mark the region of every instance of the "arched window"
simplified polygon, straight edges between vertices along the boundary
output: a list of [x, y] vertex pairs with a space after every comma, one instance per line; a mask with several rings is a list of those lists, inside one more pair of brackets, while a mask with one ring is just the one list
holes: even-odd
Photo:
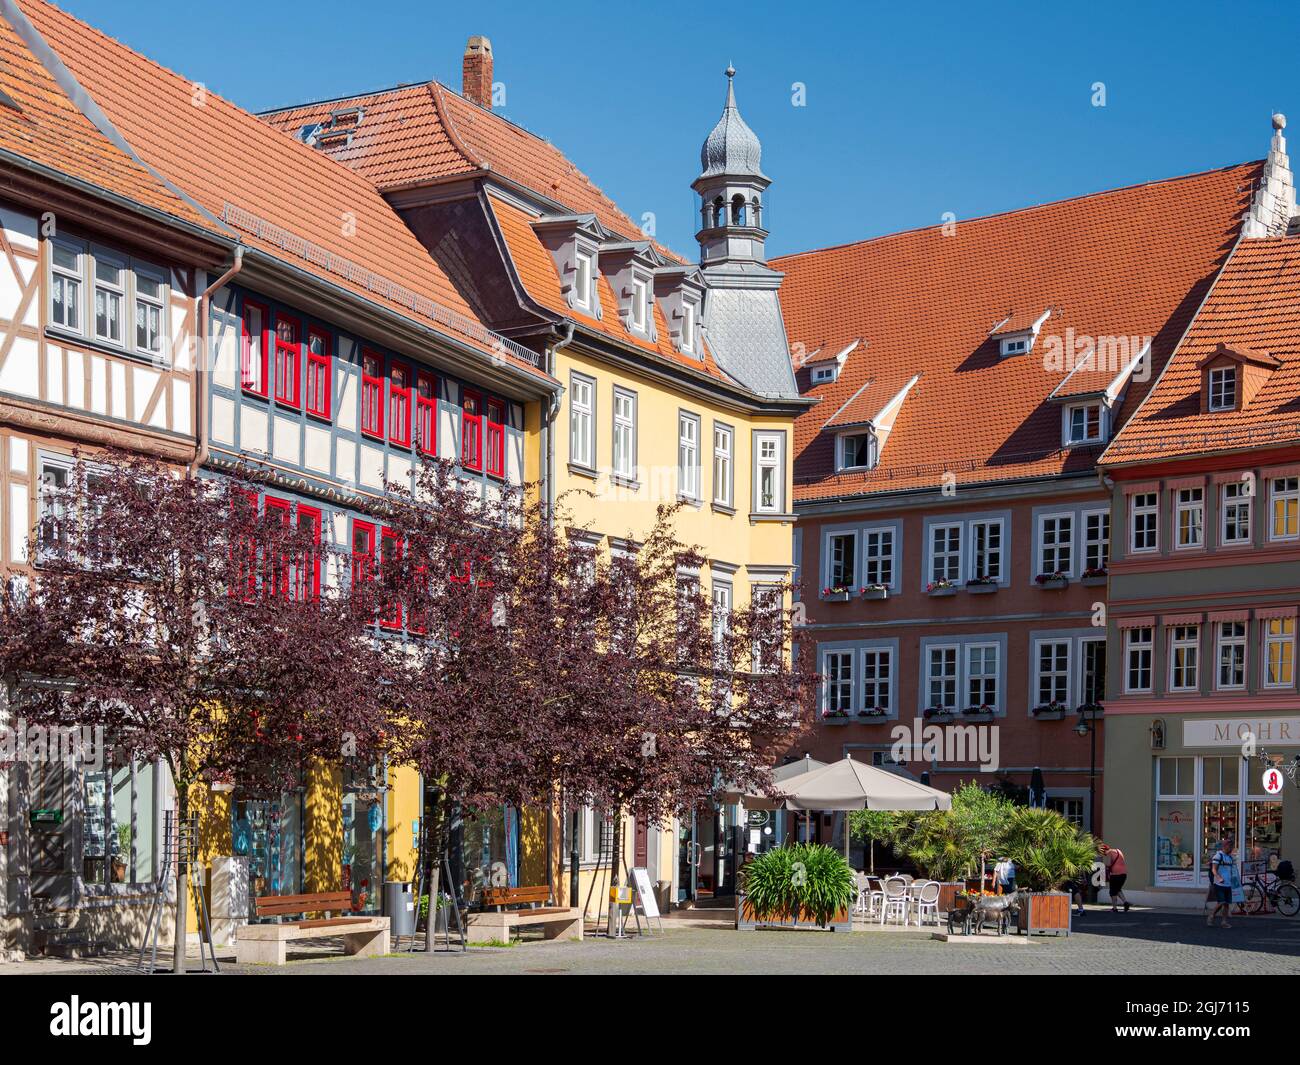
[[723, 227], [726, 223], [725, 200], [719, 195], [714, 201], [713, 210], [713, 227]]
[[736, 194], [732, 199], [732, 224], [738, 226], [742, 226], [746, 224], [746, 204], [742, 194]]

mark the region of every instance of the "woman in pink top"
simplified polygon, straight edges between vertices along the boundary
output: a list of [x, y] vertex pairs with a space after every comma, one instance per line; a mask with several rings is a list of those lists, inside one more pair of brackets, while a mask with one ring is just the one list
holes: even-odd
[[1117, 902], [1123, 901], [1125, 913], [1131, 909], [1131, 905], [1123, 894], [1123, 888], [1127, 878], [1127, 866], [1122, 850], [1103, 843], [1098, 847], [1104, 864], [1112, 906], [1112, 912], [1118, 912]]

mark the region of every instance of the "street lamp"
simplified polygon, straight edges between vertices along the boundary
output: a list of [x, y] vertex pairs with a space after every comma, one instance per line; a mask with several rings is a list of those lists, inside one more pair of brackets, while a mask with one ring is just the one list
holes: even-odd
[[1085, 707], [1079, 707], [1079, 721], [1074, 730], [1079, 737], [1091, 736], [1090, 746], [1091, 752], [1089, 778], [1089, 832], [1095, 831], [1095, 781], [1096, 759], [1096, 727], [1095, 718], [1091, 721], [1085, 718]]

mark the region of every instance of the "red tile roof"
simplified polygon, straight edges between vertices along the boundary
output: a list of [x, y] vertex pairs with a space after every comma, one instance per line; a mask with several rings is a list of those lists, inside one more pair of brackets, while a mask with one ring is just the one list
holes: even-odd
[[21, 111], [0, 105], [0, 148], [102, 190], [213, 232], [222, 228], [181, 197], [129, 155], [113, 144], [81, 113], [8, 22], [0, 18], [0, 86], [19, 106]]
[[488, 109], [483, 108], [435, 81], [265, 113], [261, 118], [280, 129], [296, 135], [304, 126], [329, 121], [330, 111], [360, 106], [365, 113], [350, 142], [319, 149], [368, 177], [382, 192], [490, 171], [578, 213], [593, 213], [604, 226], [625, 239], [642, 239], [639, 227], [554, 145]]
[[[1300, 439], [1300, 236], [1241, 240], [1189, 331], [1144, 401], [1103, 454], [1102, 461], [1108, 465], [1143, 463], [1200, 453], [1291, 444]], [[1222, 345], [1267, 354], [1278, 363], [1253, 399], [1240, 411], [1206, 412], [1200, 411], [1201, 363]]]
[[[196, 103], [196, 83], [154, 62], [43, 0], [18, 0], [25, 13], [139, 156], [211, 212], [220, 216], [227, 204], [270, 222], [322, 252], [369, 273], [432, 300], [450, 312], [477, 325], [472, 310], [425, 249], [367, 179], [276, 130], [206, 88]], [[398, 294], [381, 291], [367, 278], [354, 279], [317, 266], [318, 276], [427, 325]], [[249, 245], [301, 268], [314, 269], [307, 259], [286, 252], [280, 241], [260, 237], [241, 227], [240, 235]], [[449, 329], [448, 334], [491, 352], [491, 344]], [[534, 373], [540, 372], [512, 354], [501, 353], [507, 360]]]
[[584, 328], [717, 379], [731, 381], [720, 370], [706, 346], [701, 360], [682, 353], [673, 345], [667, 321], [658, 300], [653, 301], [657, 340], [654, 344], [635, 335], [624, 328], [612, 286], [603, 274], [597, 278], [602, 314], [599, 319], [570, 307], [562, 294], [560, 279], [554, 260], [532, 227], [534, 218], [520, 208], [490, 194], [488, 200], [505, 241], [516, 271], [528, 294], [541, 306], [572, 319]]
[[[857, 393], [848, 400], [838, 412], [826, 422], [826, 427], [831, 429], [877, 422], [882, 410], [908, 385], [913, 377], [909, 375], [891, 375], [866, 382]], [[817, 409], [825, 407], [823, 402]]]
[[[959, 223], [953, 233], [934, 227], [781, 258], [772, 264], [786, 274], [781, 298], [791, 345], [839, 349], [860, 336], [865, 342], [849, 356], [836, 382], [811, 391], [823, 401], [796, 421], [795, 495], [801, 501], [938, 486], [948, 471], [962, 484], [1085, 472], [1095, 465], [1096, 448], [1061, 450], [1060, 410], [1046, 399], [1072, 367], [1045, 364], [1045, 355], [1083, 337], [1154, 337], [1157, 361], [1172, 350], [1237, 235], [1261, 166], [1258, 162], [1096, 194]], [[829, 417], [868, 381], [921, 374], [903, 404], [874, 471], [835, 474], [832, 433], [822, 429]], [[1013, 308], [1053, 309], [1029, 355], [1001, 358], [989, 331]], [[1146, 390], [1137, 382], [1126, 393], [1120, 421]]]

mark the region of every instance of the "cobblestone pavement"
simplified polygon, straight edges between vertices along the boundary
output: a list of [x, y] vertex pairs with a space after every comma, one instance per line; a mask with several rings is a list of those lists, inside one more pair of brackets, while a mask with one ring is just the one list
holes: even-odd
[[[623, 974], [627, 973], [902, 974], [1244, 974], [1267, 975], [1300, 973], [1300, 919], [1238, 918], [1230, 929], [1208, 928], [1197, 914], [1140, 911], [1116, 915], [1102, 909], [1088, 912], [1068, 938], [949, 945], [929, 939], [929, 931], [836, 933], [763, 931], [743, 932], [712, 927], [695, 928], [674, 924], [660, 937], [620, 942], [591, 937], [582, 943], [527, 942], [510, 948], [476, 947], [462, 953], [405, 954], [369, 959], [347, 959], [337, 954], [337, 942], [301, 953], [285, 967], [241, 966], [223, 960], [222, 973], [319, 975], [340, 974]], [[84, 962], [41, 960], [0, 967], [0, 973], [122, 972], [127, 959], [123, 956]]]

